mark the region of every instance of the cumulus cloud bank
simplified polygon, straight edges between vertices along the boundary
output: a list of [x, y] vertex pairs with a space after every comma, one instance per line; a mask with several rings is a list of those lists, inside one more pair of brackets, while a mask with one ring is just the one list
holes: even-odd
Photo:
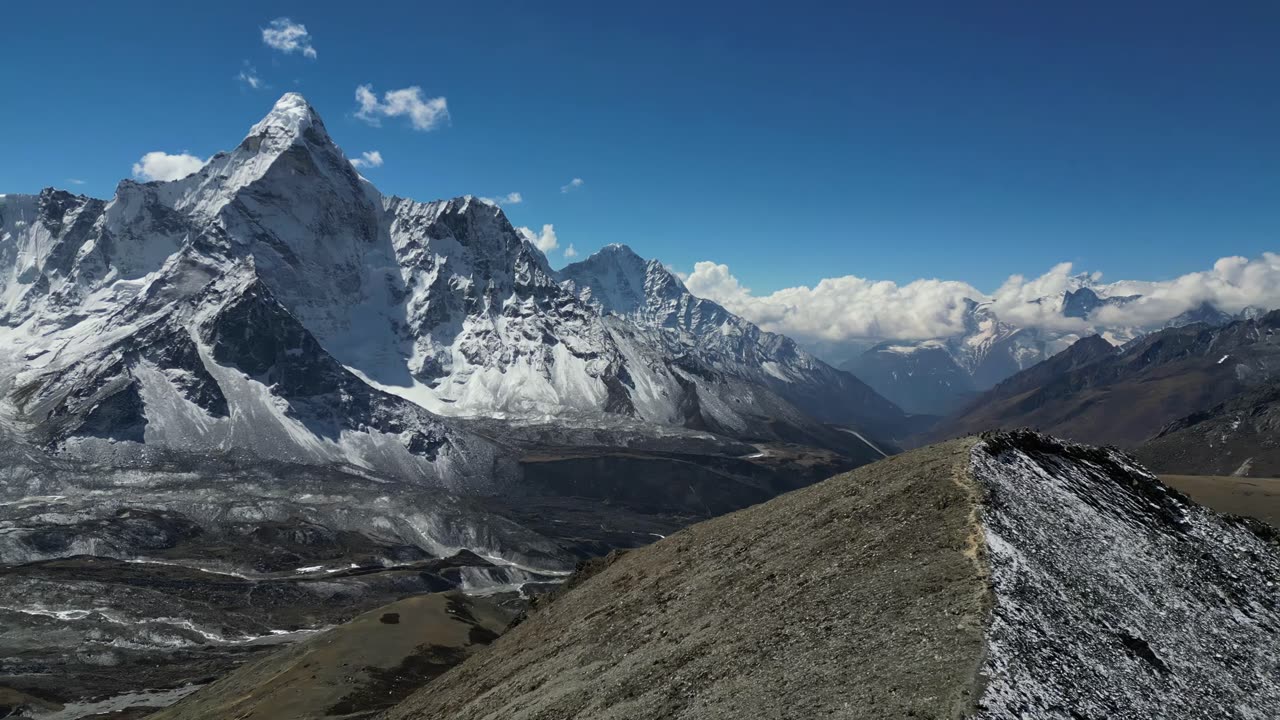
[[695, 295], [711, 299], [766, 329], [806, 339], [835, 341], [863, 337], [882, 337], [922, 339], [957, 333], [963, 329], [964, 298], [983, 297], [979, 291], [962, 281], [918, 280], [905, 285], [850, 276], [823, 279], [816, 286], [788, 288], [763, 296], [757, 296], [739, 282], [726, 265], [700, 261], [684, 282]]
[[1108, 286], [1112, 295], [1142, 294], [1141, 300], [1119, 308], [1103, 308], [1097, 314], [1097, 322], [1114, 324], [1122, 320], [1144, 325], [1155, 324], [1207, 302], [1225, 312], [1236, 313], [1248, 307], [1271, 309], [1280, 308], [1280, 253], [1265, 252], [1260, 258], [1252, 259], [1240, 256], [1225, 257], [1216, 261], [1212, 269], [1188, 274], [1166, 282], [1120, 281]]
[[138, 162], [133, 164], [132, 169], [133, 174], [136, 178], [146, 181], [166, 181], [179, 179], [187, 176], [199, 170], [207, 161], [186, 153], [170, 154], [160, 151], [147, 152]]
[[[923, 278], [903, 285], [851, 276], [823, 279], [814, 286], [789, 288], [759, 296], [740, 283], [725, 264], [698, 262], [684, 281], [692, 293], [715, 301], [768, 330], [810, 341], [844, 341], [864, 338], [925, 339], [962, 333], [966, 298], [991, 304], [998, 317], [1015, 325], [1059, 331], [1081, 331], [1111, 327], [1151, 328], [1206, 302], [1223, 311], [1234, 313], [1247, 307], [1280, 308], [1280, 254], [1266, 252], [1259, 258], [1229, 257], [1218, 260], [1212, 269], [1160, 282], [1124, 281], [1101, 285], [1099, 274], [1073, 274], [1071, 263], [1061, 263], [1035, 279], [1014, 275], [989, 295], [965, 282]], [[1143, 295], [1139, 300], [1117, 307], [1102, 307], [1087, 320], [1063, 317], [1056, 300], [1063, 292], [1090, 285], [1102, 296]]]
[[408, 117], [414, 129], [421, 131], [429, 131], [448, 121], [449, 115], [446, 98], [442, 97], [424, 99], [421, 88], [416, 86], [385, 92], [380, 102], [371, 85], [362, 85], [356, 88], [355, 96], [360, 106], [354, 116], [374, 126], [380, 126], [382, 117]]

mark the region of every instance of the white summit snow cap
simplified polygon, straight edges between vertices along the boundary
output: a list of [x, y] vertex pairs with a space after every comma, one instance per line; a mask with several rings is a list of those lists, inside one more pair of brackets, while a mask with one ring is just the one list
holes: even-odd
[[303, 132], [320, 121], [306, 99], [300, 93], [290, 92], [283, 95], [275, 104], [270, 112], [259, 122], [251, 128], [249, 135], [263, 137], [265, 146], [268, 140], [288, 139], [291, 145]]

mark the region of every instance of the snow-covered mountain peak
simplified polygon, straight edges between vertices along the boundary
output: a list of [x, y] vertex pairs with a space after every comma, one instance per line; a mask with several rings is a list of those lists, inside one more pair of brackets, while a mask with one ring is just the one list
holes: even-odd
[[302, 95], [296, 92], [287, 92], [274, 105], [270, 112], [258, 123], [253, 126], [250, 135], [259, 135], [273, 128], [296, 135], [315, 124], [323, 125], [318, 115]]
[[239, 148], [263, 155], [278, 155], [293, 146], [304, 142], [340, 153], [330, 138], [320, 117], [300, 93], [290, 92], [281, 97], [266, 116], [252, 127]]
[[604, 246], [585, 259], [571, 265], [577, 266], [620, 271], [643, 274], [646, 268], [652, 261], [647, 260], [636, 253], [629, 246], [619, 243], [613, 243]]
[[[604, 311], [627, 316], [643, 310], [656, 289], [656, 283], [662, 280], [659, 274], [667, 271], [656, 261], [647, 261], [624, 244], [609, 244], [583, 260], [565, 267], [560, 273], [561, 277], [572, 283], [573, 290], [586, 300], [598, 305]], [[683, 292], [682, 284], [678, 289]]]
[[[667, 267], [617, 244], [559, 273], [498, 206], [471, 195], [426, 203], [382, 195], [354, 169], [304, 98], [287, 93], [233, 150], [216, 155], [189, 177], [167, 182], [123, 182], [110, 203], [63, 194], [6, 197], [0, 204], [0, 331], [13, 330], [14, 343], [0, 342], [0, 382], [36, 357], [49, 366], [23, 379], [28, 395], [0, 400], [0, 425], [11, 417], [38, 430], [43, 443], [111, 433], [110, 440], [186, 448], [192, 438], [216, 438], [230, 450], [291, 453], [318, 461], [349, 451], [345, 437], [365, 448], [348, 456], [380, 468], [416, 474], [439, 442], [402, 437], [404, 428], [432, 425], [424, 414], [613, 423], [619, 417], [754, 438], [782, 426], [822, 436], [824, 445], [843, 448], [851, 441], [814, 421], [853, 423], [870, 432], [901, 419], [901, 412], [855, 380], [711, 302], [693, 296]], [[284, 433], [270, 438], [243, 425], [260, 415]], [[67, 394], [89, 383], [96, 389], [87, 399]]]
[[148, 183], [157, 187], [165, 202], [175, 208], [206, 218], [213, 218], [242, 192], [267, 178], [274, 167], [278, 184], [287, 184], [294, 178], [311, 178], [313, 187], [317, 181], [367, 204], [376, 204], [378, 192], [357, 173], [330, 137], [320, 117], [299, 93], [286, 93], [264, 118], [253, 126], [235, 150], [214, 155], [203, 168], [188, 177], [168, 183]]
[[611, 243], [604, 246], [589, 257], [595, 257], [597, 256], [621, 259], [625, 258], [643, 263], [646, 262], [629, 246], [622, 243]]

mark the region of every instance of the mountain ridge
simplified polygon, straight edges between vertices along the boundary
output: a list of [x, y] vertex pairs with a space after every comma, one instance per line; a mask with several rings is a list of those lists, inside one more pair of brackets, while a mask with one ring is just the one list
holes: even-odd
[[1274, 674], [1273, 630], [1280, 608], [1267, 590], [1280, 570], [1273, 530], [1197, 506], [1118, 451], [1075, 445], [1023, 431], [964, 438], [899, 455], [721, 518], [693, 525], [655, 543], [612, 558], [563, 595], [387, 712], [388, 720], [512, 717], [736, 718], [741, 717], [1056, 717], [1067, 707], [1081, 717], [1106, 717], [1120, 708], [1142, 717], [1260, 715], [1280, 697]]
[[[338, 427], [313, 439], [292, 429], [277, 438], [290, 460], [331, 457], [321, 446], [339, 445], [352, 462], [385, 472], [448, 476], [462, 458], [440, 465], [395, 458], [394, 444], [424, 448], [395, 424], [376, 419], [370, 404], [420, 408], [421, 421], [438, 428], [441, 437], [486, 456], [502, 452], [447, 421], [448, 416], [503, 418], [521, 422], [560, 417], [589, 424], [615, 416], [744, 438], [777, 437], [769, 422], [781, 422], [782, 435], [815, 437], [869, 459], [876, 454], [854, 438], [822, 429], [825, 422], [856, 424], [859, 431], [889, 445], [906, 416], [856, 379], [826, 365], [794, 345], [692, 295], [664, 269], [666, 285], [633, 297], [646, 308], [614, 317], [589, 297], [580, 299], [496, 206], [469, 196], [425, 203], [381, 194], [351, 166], [312, 107], [297, 93], [285, 94], [234, 150], [217, 154], [190, 176], [168, 182], [121, 182], [112, 201], [99, 201], [48, 190], [37, 196], [4, 196], [0, 206], [0, 261], [8, 254], [13, 270], [0, 279], [2, 334], [10, 340], [8, 395], [9, 421], [63, 447], [83, 426], [88, 436], [72, 442], [88, 453], [118, 454], [120, 442], [169, 443], [162, 417], [132, 424], [128, 433], [96, 443], [94, 411], [114, 416], [169, 412], [186, 428], [219, 420], [229, 382], [244, 401], [229, 411], [232, 417], [268, 413], [296, 369], [283, 369], [302, 346], [324, 350], [336, 398], [362, 396], [361, 407], [298, 399], [283, 402], [307, 430]], [[293, 345], [267, 349], [268, 338], [238, 338], [256, 346], [229, 352], [225, 327], [218, 356], [208, 353], [208, 337], [185, 337], [173, 323], [164, 340], [184, 347], [182, 364], [150, 374], [152, 403], [146, 402], [131, 363], [152, 361], [122, 347], [96, 364], [101, 375], [76, 381], [104, 389], [81, 402], [54, 403], [57, 426], [34, 428], [51, 417], [30, 415], [16, 399], [59, 395], [57, 373], [96, 353], [85, 340], [133, 331], [123, 318], [149, 323], [190, 303], [217, 302], [259, 286], [257, 303], [280, 305], [276, 326], [296, 322]], [[709, 316], [705, 324], [681, 324], [659, 316], [666, 302]], [[212, 368], [234, 355], [242, 363], [233, 377]], [[212, 290], [219, 277], [248, 274], [258, 283], [226, 283]], [[279, 365], [273, 375], [254, 355], [271, 355]]]
[[1007, 379], [928, 432], [927, 437], [939, 438], [995, 428], [1033, 427], [1082, 442], [1134, 447], [1150, 439], [1165, 425], [1193, 413], [1203, 411], [1273, 379], [1280, 368], [1280, 310], [1221, 326], [1200, 323], [1164, 329], [1144, 336], [1116, 349], [1097, 336], [1078, 341], [1070, 350]]

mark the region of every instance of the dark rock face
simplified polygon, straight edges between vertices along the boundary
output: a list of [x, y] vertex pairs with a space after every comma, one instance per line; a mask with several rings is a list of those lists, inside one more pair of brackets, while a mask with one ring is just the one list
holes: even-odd
[[445, 426], [429, 413], [402, 399], [374, 390], [337, 362], [294, 317], [279, 304], [262, 284], [256, 283], [243, 290], [206, 322], [202, 334], [218, 364], [239, 370], [272, 390], [273, 394], [289, 403], [292, 415], [302, 420], [316, 435], [337, 440], [342, 430], [372, 429], [398, 435], [411, 434], [406, 444], [411, 453], [434, 460], [436, 451], [447, 442]]
[[1123, 296], [1101, 297], [1093, 290], [1087, 287], [1083, 287], [1073, 291], [1068, 291], [1063, 295], [1062, 314], [1066, 317], [1071, 317], [1085, 319], [1098, 309], [1107, 306], [1122, 306], [1139, 299], [1138, 295]]

